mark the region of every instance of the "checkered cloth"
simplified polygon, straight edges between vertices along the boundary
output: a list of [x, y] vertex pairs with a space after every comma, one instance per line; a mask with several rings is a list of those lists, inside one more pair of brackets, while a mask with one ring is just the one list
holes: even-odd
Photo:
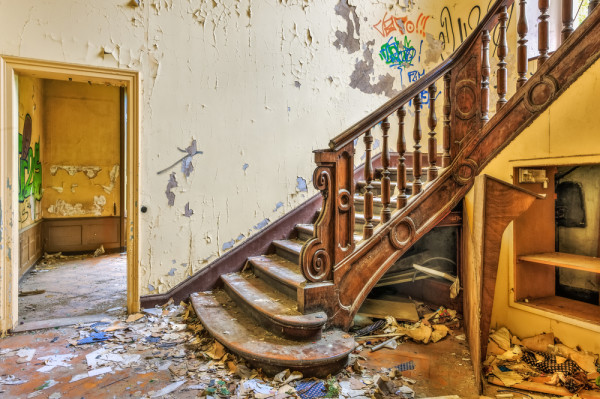
[[[586, 387], [587, 383], [587, 374], [575, 362], [569, 359], [562, 363], [557, 363], [556, 356], [548, 353], [529, 351], [525, 351], [522, 357], [523, 361], [544, 373], [551, 374], [558, 372], [564, 373], [566, 380], [563, 384], [567, 390], [572, 393], [577, 392]], [[544, 360], [540, 362], [537, 361], [536, 354], [542, 357]]]
[[296, 387], [296, 391], [301, 398], [304, 399], [322, 398], [328, 393], [323, 382], [321, 381], [306, 381], [304, 382], [300, 382]]

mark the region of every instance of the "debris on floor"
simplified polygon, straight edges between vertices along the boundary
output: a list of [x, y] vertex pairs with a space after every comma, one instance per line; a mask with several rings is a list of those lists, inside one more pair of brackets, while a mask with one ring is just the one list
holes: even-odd
[[[351, 356], [347, 367], [336, 375], [321, 379], [307, 378], [297, 371], [285, 370], [270, 378], [259, 369], [254, 368], [210, 337], [196, 317], [192, 309], [184, 303], [176, 304], [171, 300], [167, 304], [128, 316], [122, 315], [110, 316], [98, 322], [82, 324], [60, 330], [45, 330], [44, 341], [53, 349], [35, 347], [31, 343], [26, 347], [0, 349], [0, 362], [4, 365], [0, 377], [0, 396], [13, 397], [43, 398], [82, 397], [77, 392], [112, 389], [123, 396], [141, 398], [177, 397], [186, 398], [204, 397], [209, 398], [239, 397], [262, 398], [311, 398], [322, 397], [357, 398], [414, 398], [419, 391], [416, 386], [420, 383], [413, 373], [424, 369], [423, 357], [403, 361], [391, 360], [386, 367], [368, 367], [370, 354], [379, 360], [382, 351], [392, 360], [392, 353], [398, 354], [405, 338], [421, 342], [432, 342], [443, 335], [454, 334], [446, 325], [457, 328], [459, 324], [456, 312], [443, 308], [434, 311], [419, 305], [420, 320], [414, 323], [402, 323], [391, 317], [379, 321], [367, 320], [374, 326], [367, 330], [370, 337], [360, 339], [361, 346]], [[397, 349], [390, 349], [388, 345], [376, 352], [364, 351], [393, 338]], [[455, 393], [454, 387], [446, 387], [446, 393]], [[454, 341], [455, 347], [464, 347], [465, 343]], [[458, 353], [457, 358], [465, 357], [464, 353]], [[67, 331], [64, 336], [55, 331]], [[435, 331], [445, 331], [440, 333], [433, 337]]]
[[588, 393], [596, 395], [600, 398], [600, 363], [598, 363], [598, 355], [570, 348], [565, 345], [551, 333], [520, 339], [516, 336], [511, 334], [507, 328], [503, 327], [490, 334], [487, 355], [484, 365], [484, 371], [489, 383], [495, 385], [515, 388], [554, 395], [569, 396], [576, 394]]

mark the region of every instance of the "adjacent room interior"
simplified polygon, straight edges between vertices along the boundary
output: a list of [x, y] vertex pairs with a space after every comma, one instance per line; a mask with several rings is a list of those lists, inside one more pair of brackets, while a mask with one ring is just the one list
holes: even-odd
[[125, 89], [115, 86], [46, 79], [20, 75], [18, 79], [19, 179], [18, 205], [19, 213], [19, 325], [24, 328], [41, 324], [68, 324], [83, 317], [96, 316], [108, 312], [125, 312], [126, 300], [126, 237], [123, 233], [126, 224], [124, 177], [127, 97]]

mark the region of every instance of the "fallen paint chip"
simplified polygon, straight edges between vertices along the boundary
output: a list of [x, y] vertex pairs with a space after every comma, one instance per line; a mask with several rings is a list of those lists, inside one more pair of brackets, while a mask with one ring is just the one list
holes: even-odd
[[145, 316], [141, 313], [137, 313], [129, 316], [126, 320], [127, 323], [135, 322], [136, 321], [144, 317]]
[[7, 375], [5, 376], [0, 376], [0, 385], [19, 385], [28, 382], [27, 380], [22, 380], [18, 378], [13, 375]]
[[64, 354], [60, 355], [53, 355], [41, 357], [37, 359], [43, 361], [45, 365], [37, 370], [37, 371], [46, 373], [51, 371], [56, 367], [64, 367], [71, 368], [71, 365], [66, 362], [78, 356], [74, 354]]
[[17, 360], [17, 363], [25, 363], [31, 361], [36, 351], [35, 349], [34, 349], [23, 348], [18, 351], [17, 351], [16, 355], [21, 358]]
[[88, 376], [91, 377], [97, 376], [103, 374], [112, 372], [112, 367], [102, 367], [104, 368], [90, 370], [88, 373]]
[[163, 396], [175, 391], [176, 390], [182, 385], [186, 382], [183, 380], [171, 384], [158, 391], [150, 397], [155, 398]]

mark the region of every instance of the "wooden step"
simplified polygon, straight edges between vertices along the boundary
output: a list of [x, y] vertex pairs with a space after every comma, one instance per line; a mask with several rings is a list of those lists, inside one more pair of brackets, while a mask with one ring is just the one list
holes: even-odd
[[241, 275], [240, 273], [221, 275], [225, 290], [232, 299], [243, 309], [257, 320], [264, 327], [273, 333], [293, 339], [315, 340], [320, 338], [322, 328], [328, 319], [325, 312], [318, 312], [307, 314], [300, 313], [297, 309], [297, 302], [274, 288], [264, 280], [259, 278], [252, 274]]
[[309, 341], [296, 341], [283, 338], [272, 333], [260, 326], [244, 311], [237, 307], [224, 291], [215, 291], [211, 293], [195, 293], [190, 296], [192, 304], [197, 315], [204, 326], [213, 337], [232, 352], [244, 358], [256, 368], [260, 368], [270, 376], [286, 369], [303, 372], [304, 376], [325, 377], [330, 374], [334, 374], [344, 367], [348, 356], [353, 350], [355, 346], [354, 339], [348, 334], [339, 330], [331, 330], [324, 332], [319, 340]]
[[312, 238], [313, 238], [314, 229], [314, 225], [312, 224], [298, 224], [295, 226], [295, 230], [300, 241], [306, 241]]
[[297, 300], [298, 296], [298, 290], [306, 281], [298, 265], [275, 254], [271, 255], [265, 255], [249, 257], [248, 261], [252, 267], [254, 272], [258, 277], [263, 279], [275, 289], [279, 290], [293, 299]]
[[[298, 224], [300, 225], [296, 225], [296, 231], [297, 231], [299, 235], [299, 239], [303, 240], [307, 240], [313, 237], [314, 227], [314, 225], [310, 224]], [[354, 238], [355, 242], [362, 240], [362, 235], [355, 235]]]
[[275, 240], [271, 243], [275, 246], [276, 254], [294, 263], [299, 264], [299, 258], [300, 254], [303, 244], [303, 242], [299, 240]]

